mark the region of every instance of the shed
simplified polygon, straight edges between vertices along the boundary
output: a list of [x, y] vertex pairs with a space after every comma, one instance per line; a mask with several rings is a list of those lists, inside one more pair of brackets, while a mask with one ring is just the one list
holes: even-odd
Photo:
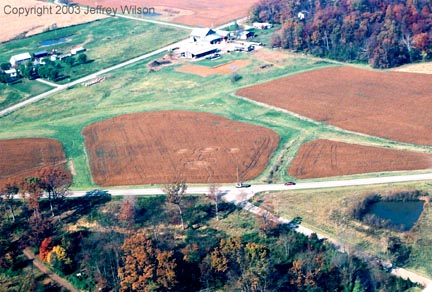
[[181, 54], [183, 55], [187, 58], [200, 58], [217, 52], [218, 50], [217, 48], [211, 47], [200, 47], [202, 48], [198, 48], [187, 50]]
[[48, 56], [48, 52], [46, 50], [42, 50], [44, 51], [41, 51], [33, 53], [33, 57], [38, 59], [41, 58]]
[[27, 51], [26, 53], [24, 53], [12, 56], [10, 59], [10, 63], [12, 67], [15, 67], [28, 62], [31, 61], [32, 57], [31, 56]]
[[239, 39], [246, 40], [254, 36], [254, 32], [248, 31], [242, 31], [239, 36]]
[[75, 48], [70, 51], [72, 55], [74, 55], [82, 53], [86, 51], [86, 49], [82, 47], [77, 47], [79, 48]]
[[8, 77], [12, 78], [16, 78], [17, 77], [17, 73], [16, 69], [12, 68], [13, 69], [5, 70], [4, 73], [8, 75]]

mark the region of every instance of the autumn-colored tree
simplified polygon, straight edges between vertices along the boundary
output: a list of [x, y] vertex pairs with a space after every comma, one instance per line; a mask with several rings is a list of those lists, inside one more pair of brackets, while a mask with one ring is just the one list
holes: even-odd
[[37, 218], [40, 218], [40, 208], [39, 201], [40, 199], [43, 195], [43, 191], [40, 186], [40, 179], [36, 177], [28, 177], [23, 180], [23, 181], [21, 185], [21, 194], [25, 203], [27, 204], [28, 209], [33, 211], [33, 216]]
[[134, 197], [125, 197], [122, 202], [120, 210], [119, 219], [125, 222], [128, 229], [132, 229], [133, 225], [134, 225], [136, 208], [136, 198]]
[[184, 220], [183, 216], [182, 205], [183, 195], [184, 197], [187, 187], [187, 186], [185, 182], [175, 182], [173, 183], [164, 185], [163, 190], [162, 188], [163, 192], [167, 195], [167, 202], [168, 202], [177, 206], [179, 212], [179, 216], [181, 221], [182, 230], [185, 230]]
[[42, 261], [47, 262], [48, 262], [48, 255], [52, 250], [53, 246], [51, 237], [46, 237], [42, 242], [39, 249], [39, 256]]
[[156, 291], [169, 291], [174, 287], [176, 282], [175, 277], [175, 273], [176, 263], [172, 252], [164, 252], [159, 250], [154, 247], [152, 239], [142, 232], [138, 232], [125, 240], [122, 249], [124, 254], [123, 259], [123, 265], [119, 268], [120, 286], [120, 291], [141, 291], [145, 292]]
[[64, 170], [56, 168], [49, 168], [41, 171], [38, 176], [39, 180], [40, 188], [47, 193], [52, 217], [55, 216], [53, 207], [53, 203], [64, 198], [68, 193], [68, 189], [71, 182], [71, 178], [69, 173]]

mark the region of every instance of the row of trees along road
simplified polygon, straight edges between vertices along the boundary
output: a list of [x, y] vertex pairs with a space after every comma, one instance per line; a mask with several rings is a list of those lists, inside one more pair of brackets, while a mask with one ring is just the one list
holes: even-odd
[[368, 62], [373, 68], [386, 68], [398, 66], [406, 63], [432, 59], [432, 4], [430, 0], [391, 0], [387, 1], [377, 0], [307, 0], [293, 1], [271, 0], [261, 0], [250, 10], [250, 18], [254, 21], [263, 21], [281, 24], [281, 31], [274, 35], [271, 42], [275, 46], [347, 62]]

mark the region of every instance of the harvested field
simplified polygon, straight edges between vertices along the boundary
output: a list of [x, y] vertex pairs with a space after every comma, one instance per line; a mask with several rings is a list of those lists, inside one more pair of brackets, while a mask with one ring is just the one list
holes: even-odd
[[410, 64], [399, 67], [394, 69], [394, 71], [401, 72], [417, 73], [428, 74], [432, 74], [432, 62], [425, 62], [427, 63]]
[[[2, 0], [2, 10], [0, 13], [0, 23], [3, 28], [0, 37], [0, 42], [4, 42], [19, 37], [25, 37], [43, 32], [54, 25], [59, 28], [88, 22], [107, 17], [103, 15], [87, 14], [89, 15], [70, 13], [64, 13], [56, 14], [58, 11], [57, 5], [51, 3], [33, 0]], [[35, 7], [38, 9], [45, 9], [41, 16], [34, 13], [27, 15], [19, 15], [15, 13], [7, 14], [10, 10], [4, 11], [4, 8], [8, 5], [13, 8], [30, 8]]]
[[319, 139], [303, 144], [293, 161], [289, 169], [289, 175], [299, 178], [314, 178], [355, 174], [376, 172], [389, 171], [415, 170], [432, 168], [432, 156], [425, 154], [367, 146], [346, 143], [322, 139]]
[[392, 72], [382, 72], [358, 69], [353, 67], [331, 67], [288, 76], [272, 81], [240, 89], [237, 94], [251, 99], [285, 109], [316, 120], [353, 131], [403, 142], [418, 144], [432, 145], [432, 85], [432, 75]]
[[89, 156], [92, 175], [95, 183], [102, 186], [129, 185], [159, 183], [168, 183], [179, 177], [189, 183], [228, 182], [235, 182], [237, 178], [237, 168], [240, 180], [249, 180], [259, 175], [266, 167], [269, 157], [277, 147], [279, 142], [278, 134], [267, 128], [234, 121], [218, 116], [206, 113], [182, 111], [163, 111], [157, 112], [140, 113], [123, 115], [90, 125], [83, 130], [86, 148]]
[[201, 66], [199, 65], [187, 64], [180, 67], [176, 68], [176, 71], [184, 73], [194, 74], [199, 76], [206, 77], [210, 75], [219, 74], [228, 74], [233, 73], [246, 66], [250, 63], [250, 60], [235, 60], [224, 64], [213, 67]]
[[235, 19], [241, 18], [247, 15], [249, 8], [258, 0], [220, 0], [216, 1], [208, 0], [197, 1], [187, 0], [183, 1], [169, 0], [148, 1], [144, 2], [139, 0], [123, 0], [119, 1], [109, 0], [76, 0], [73, 2], [88, 6], [95, 6], [100, 5], [104, 7], [111, 7], [120, 8], [122, 6], [129, 6], [136, 5], [139, 7], [155, 8], [156, 13], [162, 14], [162, 17], [167, 15], [172, 15], [170, 21], [192, 26], [198, 26], [211, 27], [223, 24]]
[[47, 168], [58, 168], [66, 170], [66, 157], [61, 143], [53, 139], [37, 138], [25, 138], [21, 139], [0, 140], [0, 187], [6, 183], [17, 182], [21, 181], [23, 178], [37, 175], [40, 170]]

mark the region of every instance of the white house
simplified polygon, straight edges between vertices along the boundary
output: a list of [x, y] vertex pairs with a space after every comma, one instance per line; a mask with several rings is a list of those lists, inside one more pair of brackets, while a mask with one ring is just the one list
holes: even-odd
[[17, 78], [17, 73], [16, 69], [12, 68], [13, 69], [5, 70], [4, 73], [7, 74], [10, 79], [14, 79]]
[[190, 37], [193, 42], [197, 42], [198, 41], [210, 44], [215, 44], [222, 41], [223, 38], [213, 30], [208, 28], [196, 28], [194, 29], [193, 29], [190, 35]]
[[253, 26], [254, 28], [259, 29], [268, 29], [272, 27], [272, 24], [265, 22], [267, 23], [255, 22], [254, 21]]
[[15, 67], [28, 62], [31, 61], [32, 57], [31, 57], [30, 53], [26, 52], [27, 53], [24, 53], [12, 56], [10, 59], [10, 63], [12, 67]]

